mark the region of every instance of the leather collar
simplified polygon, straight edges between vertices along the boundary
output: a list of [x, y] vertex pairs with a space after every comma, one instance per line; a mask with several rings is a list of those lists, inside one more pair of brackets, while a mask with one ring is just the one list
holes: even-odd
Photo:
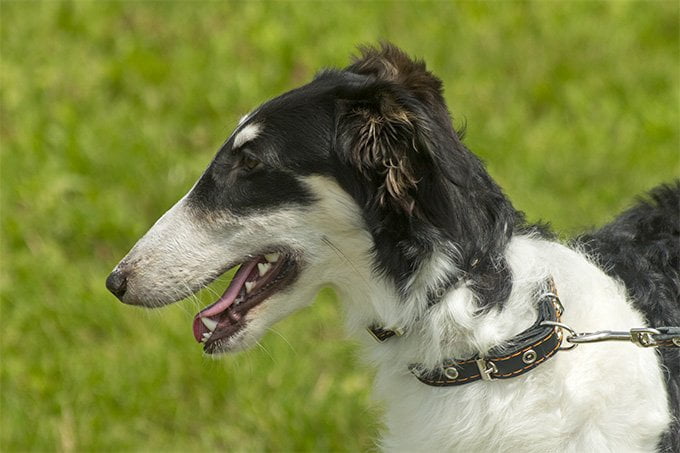
[[[562, 343], [562, 336], [559, 327], [542, 324], [546, 321], [559, 322], [563, 309], [556, 290], [553, 279], [549, 278], [546, 284], [546, 291], [539, 296], [538, 319], [531, 327], [512, 338], [506, 343], [492, 349], [486, 354], [462, 360], [456, 358], [444, 360], [437, 368], [428, 370], [419, 364], [413, 364], [408, 368], [423, 383], [433, 386], [456, 386], [482, 380], [508, 379], [528, 372], [552, 357], [559, 349]], [[382, 342], [402, 332], [373, 326], [368, 329], [378, 341]]]

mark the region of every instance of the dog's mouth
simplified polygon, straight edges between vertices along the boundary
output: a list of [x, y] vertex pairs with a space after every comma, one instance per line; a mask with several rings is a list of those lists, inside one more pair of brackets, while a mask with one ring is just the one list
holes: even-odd
[[242, 329], [246, 323], [246, 314], [276, 292], [282, 290], [291, 283], [297, 273], [299, 267], [295, 258], [289, 254], [276, 252], [259, 256], [242, 264], [222, 296], [215, 302], [195, 315], [193, 323], [193, 333], [196, 341], [203, 343], [205, 352], [209, 353], [218, 352], [220, 342], [231, 337]]

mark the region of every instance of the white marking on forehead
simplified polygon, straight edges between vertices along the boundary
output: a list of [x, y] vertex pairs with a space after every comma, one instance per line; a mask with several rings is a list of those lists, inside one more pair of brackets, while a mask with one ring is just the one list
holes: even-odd
[[259, 134], [261, 130], [261, 124], [253, 123], [245, 126], [240, 130], [239, 130], [234, 138], [233, 144], [233, 148], [237, 148], [241, 146], [250, 141], [254, 140]]

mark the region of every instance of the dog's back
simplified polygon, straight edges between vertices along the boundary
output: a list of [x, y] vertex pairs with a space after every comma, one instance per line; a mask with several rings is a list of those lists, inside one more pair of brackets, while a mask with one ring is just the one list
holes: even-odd
[[[599, 263], [606, 272], [624, 283], [635, 307], [644, 314], [649, 326], [680, 326], [680, 180], [670, 184], [662, 185], [652, 190], [647, 198], [622, 214], [612, 222], [596, 232], [582, 236], [577, 240], [589, 255]], [[675, 417], [675, 422], [662, 440], [660, 451], [680, 452], [680, 349], [659, 349], [663, 361], [671, 409]]]

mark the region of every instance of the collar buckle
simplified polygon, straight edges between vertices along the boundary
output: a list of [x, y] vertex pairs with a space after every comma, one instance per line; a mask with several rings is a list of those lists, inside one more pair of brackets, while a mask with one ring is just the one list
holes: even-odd
[[495, 364], [491, 361], [485, 359], [482, 358], [474, 360], [480, 373], [481, 379], [485, 381], [492, 381], [496, 379], [491, 375], [499, 372]]

